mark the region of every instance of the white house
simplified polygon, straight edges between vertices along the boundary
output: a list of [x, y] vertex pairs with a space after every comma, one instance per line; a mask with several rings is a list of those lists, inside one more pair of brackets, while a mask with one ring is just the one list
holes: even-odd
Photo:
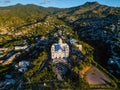
[[70, 44], [75, 44], [76, 42], [76, 40], [72, 38], [70, 38]]
[[54, 59], [58, 59], [67, 58], [69, 55], [69, 47], [67, 43], [63, 43], [61, 38], [60, 38], [58, 43], [53, 44], [51, 48], [51, 58]]
[[23, 72], [27, 71], [28, 70], [28, 66], [30, 66], [30, 62], [28, 61], [21, 61], [18, 63], [19, 64], [14, 66], [19, 69], [18, 70], [18, 71]]
[[14, 49], [17, 50], [24, 50], [29, 47], [26, 45], [23, 46], [15, 46]]
[[5, 51], [9, 50], [9, 48], [0, 48], [0, 51]]

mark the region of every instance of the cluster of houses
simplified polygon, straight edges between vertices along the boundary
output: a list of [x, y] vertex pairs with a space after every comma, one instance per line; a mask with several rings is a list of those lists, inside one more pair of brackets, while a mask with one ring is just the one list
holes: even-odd
[[[119, 50], [120, 46], [120, 20], [119, 20], [117, 25], [117, 29], [115, 30], [115, 28], [112, 28], [114, 29], [112, 30], [116, 32], [113, 37], [115, 40], [116, 38], [116, 41], [112, 39], [111, 41], [110, 39], [108, 43], [110, 44], [110, 46], [111, 56], [108, 61], [108, 66], [111, 66], [109, 67], [108, 67], [110, 72], [113, 73], [120, 74], [120, 55], [116, 52], [115, 48], [117, 47]], [[113, 27], [116, 27], [114, 25], [113, 25]], [[117, 67], [114, 67], [115, 66]]]
[[76, 55], [77, 57], [77, 59], [83, 59], [84, 57], [82, 53], [82, 45], [77, 42], [78, 41], [72, 38], [70, 38], [70, 42], [69, 40], [71, 47], [71, 53], [72, 55]]
[[41, 49], [42, 48], [46, 48], [44, 47], [48, 45], [48, 37], [43, 36], [40, 38], [36, 38], [35, 47]]
[[30, 54], [33, 55], [33, 54], [38, 52], [36, 50], [33, 50], [32, 53], [31, 51], [33, 48], [34, 47], [38, 49], [45, 48], [46, 45], [48, 45], [48, 38], [44, 36], [40, 37], [42, 38], [36, 38], [34, 45], [22, 44], [14, 46], [14, 48], [9, 49], [11, 48], [0, 48], [0, 64], [2, 65], [6, 65], [12, 63], [15, 58], [20, 56], [22, 53], [20, 52], [24, 51], [27, 52], [31, 52]]
[[[70, 51], [69, 44], [63, 42], [63, 38], [59, 38], [59, 39], [58, 43], [54, 43], [51, 47], [51, 56], [52, 62], [55, 66], [54, 70], [57, 75], [58, 80], [64, 80], [62, 79], [65, 74], [66, 74], [68, 70], [68, 66], [71, 66], [70, 59], [69, 60]], [[44, 37], [39, 38], [39, 37], [35, 39], [35, 42], [33, 46], [31, 45], [23, 44], [25, 45], [18, 45], [13, 48], [14, 49], [5, 48], [1, 48], [0, 53], [0, 64], [2, 65], [6, 65], [12, 63], [15, 59], [21, 55], [22, 55], [22, 52], [21, 51], [29, 52], [28, 55], [29, 57], [30, 53], [33, 57], [34, 53], [37, 53], [37, 51], [36, 49], [46, 48], [45, 47], [49, 44], [47, 43], [51, 41], [48, 41], [48, 37], [42, 36]], [[15, 63], [14, 67], [16, 67], [14, 68], [20, 72], [24, 72], [27, 71], [30, 65], [30, 61], [26, 60], [22, 60], [22, 61], [20, 60], [19, 62]], [[75, 39], [70, 38], [72, 39], [70, 39], [70, 44], [75, 45], [75, 47], [77, 47], [81, 52], [82, 50], [82, 45], [78, 44]], [[58, 34], [60, 36], [64, 36], [64, 31], [60, 31], [59, 29]], [[3, 52], [7, 52], [6, 55], [2, 55]], [[81, 57], [81, 54], [80, 55]]]
[[[87, 40], [91, 42], [92, 41], [100, 41], [105, 43], [109, 45], [110, 46], [109, 50], [110, 56], [107, 63], [108, 65], [109, 71], [116, 74], [120, 74], [120, 57], [119, 53], [120, 49], [119, 51], [120, 47], [120, 20], [116, 21], [116, 19], [113, 20], [113, 18], [108, 18], [110, 17], [103, 19], [96, 18], [94, 19], [79, 20], [74, 23], [75, 26], [80, 25], [80, 23], [82, 23], [87, 24], [85, 25], [90, 27], [82, 28], [81, 27], [80, 33], [81, 37], [86, 39]], [[72, 42], [74, 42], [73, 40]], [[119, 50], [116, 50], [117, 49]]]
[[111, 38], [111, 32], [115, 31], [112, 29], [115, 28], [112, 24], [113, 23], [115, 23], [117, 21], [110, 18], [106, 18], [102, 19], [98, 18], [94, 18], [92, 19], [84, 19], [86, 20], [82, 19], [84, 20], [79, 20], [74, 23], [75, 26], [77, 26], [81, 24], [81, 25], [84, 24], [87, 26], [85, 28], [81, 28], [80, 33], [81, 37], [85, 38], [86, 39], [91, 41], [92, 40], [101, 40], [105, 42], [107, 39]]
[[15, 66], [16, 69], [18, 69], [18, 71], [23, 72], [27, 71], [30, 65], [30, 62], [28, 61], [22, 60], [24, 61], [21, 61], [17, 64]]
[[[33, 46], [32, 45], [28, 45], [26, 44], [24, 45], [18, 45], [11, 49], [7, 48], [0, 48], [0, 57], [1, 55], [0, 60], [0, 65], [7, 65], [12, 63], [13, 67], [14, 65], [15, 71], [16, 73], [16, 71], [21, 72], [26, 72], [29, 68], [31, 65], [29, 60], [23, 60], [16, 63], [16, 62], [14, 63], [13, 64], [14, 60], [17, 58], [19, 58], [19, 56], [22, 56], [22, 51], [25, 51], [27, 53], [28, 51], [30, 55], [31, 53], [32, 57], [34, 53], [38, 53], [37, 52], [36, 50], [33, 50]], [[16, 79], [18, 78], [14, 79], [10, 77], [12, 77], [11, 75], [7, 75], [7, 77], [5, 74], [5, 79], [4, 81], [0, 81], [0, 89], [4, 90], [7, 86], [11, 86], [16, 83]], [[46, 43], [47, 38], [45, 37], [41, 37], [43, 38], [36, 38], [36, 41], [34, 46], [37, 48], [38, 46], [38, 48], [40, 47], [42, 48]], [[4, 54], [5, 52], [5, 56]]]
[[[28, 46], [26, 45], [22, 45], [24, 46], [15, 46], [15, 47], [11, 49], [7, 48], [1, 48], [0, 52], [4, 52], [5, 53], [4, 57], [3, 54], [0, 58], [0, 64], [5, 65], [12, 63], [15, 58], [21, 55], [21, 50], [27, 50], [28, 48]], [[3, 49], [4, 49], [4, 50], [3, 51]]]
[[115, 46], [113, 45], [112, 44], [110, 50], [111, 48], [111, 56], [108, 60], [107, 64], [109, 64], [107, 65], [111, 67], [108, 67], [110, 72], [113, 73], [120, 74], [120, 56], [113, 50], [115, 50]]

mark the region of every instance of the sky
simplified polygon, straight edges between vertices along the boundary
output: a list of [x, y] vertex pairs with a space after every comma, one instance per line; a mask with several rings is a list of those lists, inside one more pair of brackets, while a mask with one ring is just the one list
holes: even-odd
[[96, 1], [101, 4], [115, 7], [120, 7], [120, 0], [0, 0], [0, 7], [14, 5], [18, 3], [25, 4], [35, 4], [40, 6], [49, 7], [54, 7], [63, 8], [67, 8], [81, 5], [85, 3], [86, 2], [92, 2]]

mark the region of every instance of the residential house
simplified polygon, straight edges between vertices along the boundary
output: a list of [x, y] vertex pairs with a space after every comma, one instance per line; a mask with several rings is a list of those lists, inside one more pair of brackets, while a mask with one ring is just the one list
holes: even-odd
[[15, 45], [14, 50], [18, 51], [16, 50], [24, 50], [29, 47], [27, 46], [29, 45], [25, 45], [21, 46], [16, 46]]
[[14, 66], [19, 70], [17, 71], [24, 72], [28, 70], [28, 66], [30, 66], [30, 62], [28, 61], [21, 61], [16, 65]]

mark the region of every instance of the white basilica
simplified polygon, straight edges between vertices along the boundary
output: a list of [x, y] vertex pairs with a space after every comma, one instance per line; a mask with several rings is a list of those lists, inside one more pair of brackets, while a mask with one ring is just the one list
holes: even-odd
[[61, 38], [60, 38], [58, 43], [53, 44], [51, 48], [51, 58], [54, 59], [60, 59], [67, 58], [69, 55], [69, 47], [67, 43], [63, 43]]

